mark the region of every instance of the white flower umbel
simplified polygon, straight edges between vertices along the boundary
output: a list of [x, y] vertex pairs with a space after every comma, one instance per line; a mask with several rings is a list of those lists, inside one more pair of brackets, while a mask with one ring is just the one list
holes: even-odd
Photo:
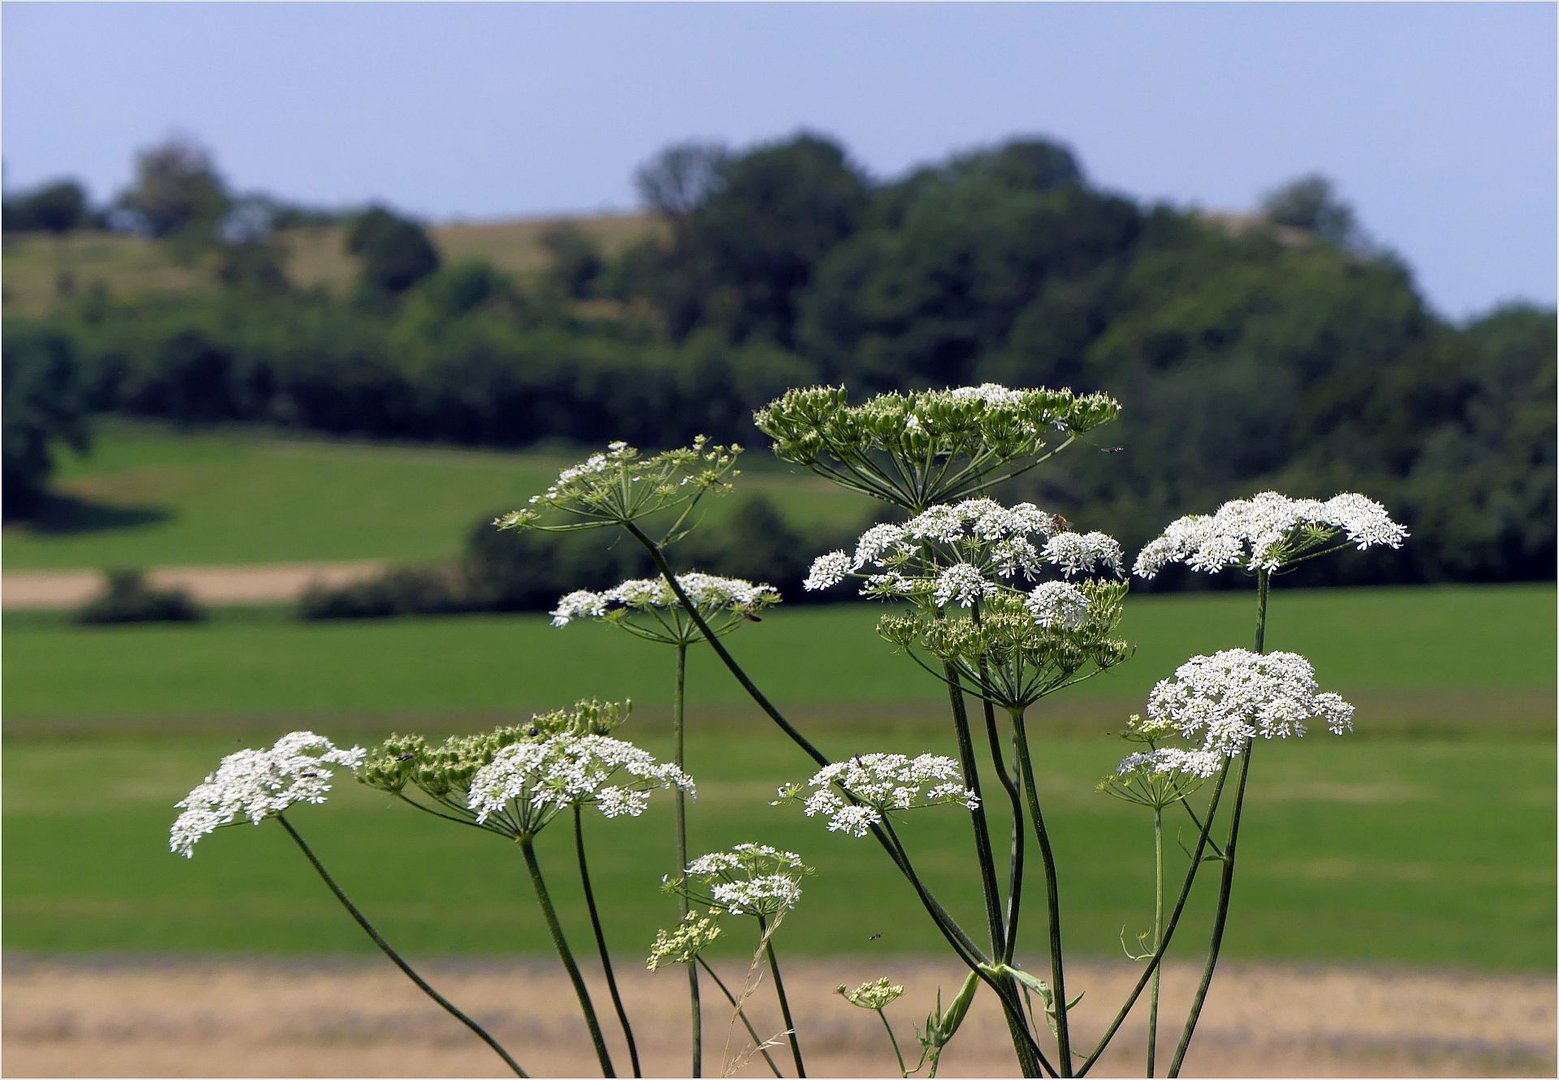
[[1149, 722], [1172, 724], [1186, 740], [1201, 741], [1201, 751], [1227, 756], [1238, 755], [1254, 736], [1268, 739], [1304, 736], [1307, 721], [1320, 720], [1336, 735], [1352, 730], [1353, 707], [1335, 693], [1318, 691], [1312, 666], [1303, 656], [1289, 652], [1258, 653], [1237, 649], [1193, 658], [1180, 666], [1172, 678], [1160, 681], [1150, 694], [1148, 705]]
[[361, 748], [339, 749], [324, 737], [301, 730], [284, 736], [269, 750], [246, 749], [224, 757], [217, 769], [175, 806], [184, 810], [175, 821], [170, 832], [170, 850], [191, 858], [194, 844], [216, 829], [244, 818], [256, 824], [299, 803], [323, 803], [330, 789], [332, 773], [327, 764], [356, 770], [367, 752]]
[[853, 555], [840, 550], [816, 558], [803, 587], [812, 590], [828, 588], [850, 576], [865, 580], [860, 593], [883, 598], [909, 598], [941, 608], [950, 604], [966, 607], [995, 592], [999, 585], [1016, 580], [1037, 581], [1049, 566], [1069, 578], [1082, 573], [1107, 572], [1118, 576], [1124, 571], [1120, 544], [1102, 532], [1076, 533], [1062, 530], [1064, 521], [1029, 502], [1007, 507], [987, 497], [932, 507], [901, 524], [875, 524], [858, 538]]
[[1391, 519], [1382, 504], [1355, 493], [1340, 494], [1328, 500], [1294, 499], [1271, 491], [1258, 494], [1251, 499], [1226, 502], [1212, 515], [1188, 515], [1173, 522], [1139, 553], [1133, 572], [1150, 579], [1169, 563], [1183, 562], [1193, 570], [1214, 573], [1229, 566], [1240, 566], [1249, 571], [1269, 571], [1352, 544], [1360, 550], [1379, 545], [1398, 548], [1409, 534], [1405, 528]]
[[902, 754], [874, 753], [858, 755], [819, 770], [805, 785], [788, 785], [779, 789], [780, 800], [803, 801], [805, 816], [826, 816], [829, 829], [862, 838], [890, 812], [954, 803], [972, 811], [980, 805], [977, 796], [965, 785], [961, 768], [953, 758], [926, 753], [912, 758]]
[[1091, 605], [1087, 595], [1076, 586], [1066, 582], [1046, 582], [1037, 586], [1028, 594], [1025, 603], [1038, 625], [1046, 629], [1069, 631], [1083, 628], [1087, 623]]
[[594, 454], [581, 463], [565, 469], [545, 492], [532, 497], [524, 508], [501, 515], [493, 523], [500, 529], [539, 529], [549, 531], [565, 531], [614, 525], [627, 525], [664, 511], [679, 510], [679, 524], [705, 494], [729, 490], [740, 447], [713, 445], [701, 435], [688, 447], [665, 451], [646, 458], [636, 449], [620, 441], [611, 443], [605, 452]]
[[668, 964], [691, 964], [723, 933], [715, 915], [689, 912], [684, 916], [681, 925], [670, 931], [658, 930], [647, 960], [647, 968], [652, 972]]
[[832, 481], [914, 512], [969, 497], [1035, 466], [1081, 435], [1117, 417], [1119, 404], [1101, 394], [1079, 397], [1066, 390], [1015, 389], [993, 384], [878, 395], [858, 405], [849, 404], [845, 388], [824, 386], [792, 389], [755, 414], [756, 425], [773, 439], [773, 449], [778, 457], [810, 468]]
[[716, 912], [771, 917], [793, 909], [801, 896], [800, 879], [814, 872], [796, 853], [754, 843], [742, 843], [729, 850], [703, 855], [690, 862], [681, 878], [667, 881], [667, 887]]
[[529, 741], [505, 746], [470, 779], [469, 804], [479, 824], [498, 822], [518, 837], [533, 835], [567, 807], [591, 805], [606, 817], [637, 816], [645, 810], [652, 790], [676, 787], [696, 796], [694, 781], [674, 765], [659, 763], [650, 754], [628, 742], [601, 735], [560, 734], [540, 741]]
[[[655, 641], [690, 644], [702, 636], [664, 578], [629, 579], [613, 588], [599, 593], [580, 589], [563, 596], [552, 613], [554, 627], [564, 627], [576, 619], [593, 618], [614, 622], [635, 635]], [[755, 619], [760, 611], [779, 602], [779, 594], [772, 586], [694, 571], [676, 576], [677, 582], [707, 624], [718, 634], [729, 633], [743, 622]]]

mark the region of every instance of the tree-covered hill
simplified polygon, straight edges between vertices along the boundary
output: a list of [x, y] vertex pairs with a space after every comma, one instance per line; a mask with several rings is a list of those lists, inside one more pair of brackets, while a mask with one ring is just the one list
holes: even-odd
[[[832, 381], [858, 392], [989, 381], [1107, 391], [1123, 401], [1124, 417], [1093, 446], [1071, 450], [1023, 493], [1138, 545], [1172, 517], [1270, 486], [1309, 496], [1356, 488], [1384, 501], [1415, 533], [1405, 558], [1347, 563], [1355, 580], [1535, 579], [1554, 572], [1555, 312], [1514, 305], [1455, 326], [1427, 308], [1403, 262], [1375, 245], [1322, 178], [1307, 176], [1272, 193], [1258, 213], [1220, 217], [1137, 200], [1093, 186], [1070, 149], [1033, 138], [956, 156], [887, 182], [867, 175], [835, 141], [809, 133], [744, 150], [689, 143], [662, 151], [636, 177], [654, 219], [614, 231], [556, 223], [507, 244], [461, 247], [384, 207], [338, 214], [332, 224], [234, 199], [214, 222], [192, 215], [181, 231], [110, 238], [184, 259], [186, 280], [161, 288], [78, 288], [91, 236], [50, 227], [8, 231], [7, 270], [50, 249], [79, 261], [47, 312], [5, 320], [7, 512], [22, 512], [46, 474], [51, 435], [78, 433], [83, 412], [114, 411], [186, 422], [257, 421], [331, 433], [519, 447], [549, 439], [665, 445], [701, 433], [753, 443], [750, 411], [789, 385]], [[334, 277], [319, 277], [324, 255], [294, 266], [287, 254], [328, 234]]]

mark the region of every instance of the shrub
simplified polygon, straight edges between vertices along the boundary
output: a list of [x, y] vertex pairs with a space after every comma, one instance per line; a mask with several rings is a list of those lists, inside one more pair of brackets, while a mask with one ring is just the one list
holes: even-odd
[[74, 617], [76, 622], [84, 624], [108, 624], [165, 621], [170, 622], [185, 622], [202, 621], [206, 616], [185, 590], [174, 588], [155, 588], [147, 582], [142, 571], [131, 569], [107, 570], [104, 591], [77, 611]]

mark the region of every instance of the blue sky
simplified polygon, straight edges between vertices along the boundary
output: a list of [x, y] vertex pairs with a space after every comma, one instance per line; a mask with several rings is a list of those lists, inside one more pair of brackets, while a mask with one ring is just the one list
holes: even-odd
[[718, 139], [738, 148], [806, 128], [836, 137], [871, 174], [882, 179], [956, 151], [1027, 133], [1070, 144], [1096, 184], [1134, 196], [1214, 209], [1250, 209], [1272, 186], [1309, 171], [1330, 176], [1376, 240], [1404, 256], [1435, 309], [1459, 319], [1511, 298], [1556, 303], [1557, 42], [1559, 11], [1553, 4], [376, 4], [37, 4], [10, 1], [0, 8], [0, 143], [8, 188], [65, 175], [80, 177], [99, 200], [127, 184], [135, 149], [178, 131], [204, 142], [233, 186], [331, 205], [379, 199], [438, 221], [633, 208], [632, 170], [664, 145], [689, 138]]

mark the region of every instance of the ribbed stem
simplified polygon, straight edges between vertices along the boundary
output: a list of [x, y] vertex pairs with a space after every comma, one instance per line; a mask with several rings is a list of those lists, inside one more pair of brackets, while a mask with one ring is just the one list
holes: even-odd
[[587, 989], [567, 942], [543, 878], [534, 850], [531, 835], [522, 835], [518, 840], [528, 868], [537, 897], [555, 947], [573, 986], [605, 1077], [615, 1077], [616, 1073], [605, 1043], [596, 1014]]
[[[1226, 927], [1236, 863], [1236, 850], [1250, 761], [1254, 740], [1248, 742], [1241, 760], [1240, 775], [1230, 822], [1228, 839], [1224, 847], [1219, 896], [1207, 961], [1169, 1073], [1169, 1077], [1178, 1077], [1206, 999], [1214, 973]], [[1255, 634], [1255, 653], [1264, 654], [1270, 578], [1270, 571], [1263, 569], [1257, 573], [1258, 589]]]
[[583, 895], [586, 904], [604, 975], [617, 1017], [624, 1035], [634, 1076], [639, 1078], [642, 1074], [635, 1039], [624, 1004], [620, 995], [591, 884], [584, 842], [581, 808], [576, 804], [573, 809], [576, 850]]
[[[1155, 952], [1159, 947], [1162, 935], [1164, 902], [1163, 879], [1163, 858], [1162, 807], [1154, 806], [1155, 891], [1154, 938]], [[1155, 1074], [1155, 1060], [1160, 991], [1161, 968], [1155, 968], [1151, 981], [1147, 1045], [1146, 1077], [1152, 1078]]]
[[345, 909], [384, 954], [424, 993], [448, 1013], [467, 1027], [494, 1051], [517, 1076], [522, 1078], [529, 1076], [498, 1043], [479, 1025], [435, 990], [388, 944], [345, 893], [300, 835], [283, 814], [276, 814], [277, 819]]
[[[679, 639], [676, 645], [676, 676], [673, 714], [676, 768], [686, 774], [685, 743], [685, 696], [687, 641]], [[691, 1077], [702, 1077], [702, 1032], [699, 978], [696, 966], [689, 964], [688, 968], [691, 1038]], [[686, 813], [686, 794], [679, 786], [675, 791], [675, 843], [678, 875], [686, 871], [688, 861]], [[678, 892], [680, 914], [684, 920], [690, 911], [690, 901], [685, 893]]]
[[783, 1076], [780, 1070], [764, 1046], [764, 1042], [746, 1015], [741, 1003], [715, 971], [700, 955], [696, 958], [698, 966], [702, 966], [731, 1005], [735, 1011], [735, 1015], [739, 1018], [775, 1077]]
[[767, 958], [774, 981], [776, 994], [787, 1031], [787, 1037], [797, 1070], [797, 1076], [803, 1079], [806, 1075], [795, 1024], [791, 1012], [773, 945], [767, 919], [761, 914], [758, 918], [763, 948]]

